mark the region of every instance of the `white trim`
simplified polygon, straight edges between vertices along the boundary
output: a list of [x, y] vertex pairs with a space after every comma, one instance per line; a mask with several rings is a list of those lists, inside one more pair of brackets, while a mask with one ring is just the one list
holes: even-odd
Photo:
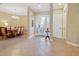
[[66, 41], [66, 43], [76, 47], [79, 47], [79, 44], [77, 44], [72, 42]]
[[62, 37], [62, 38], [54, 36], [51, 37], [53, 38], [62, 39], [66, 40]]

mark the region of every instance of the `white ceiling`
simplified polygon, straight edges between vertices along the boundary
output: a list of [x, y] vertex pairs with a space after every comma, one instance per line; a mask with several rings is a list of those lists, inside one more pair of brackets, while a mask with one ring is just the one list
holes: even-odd
[[65, 3], [53, 3], [53, 9], [60, 9], [64, 7]]
[[[35, 12], [42, 12], [49, 11], [50, 7], [50, 4], [48, 3], [4, 3], [0, 4], [0, 11], [1, 11], [13, 14], [16, 12], [17, 15], [26, 15], [27, 13], [27, 9], [28, 7], [32, 8]], [[57, 8], [61, 8], [63, 6], [58, 4], [53, 4], [53, 8], [56, 9]], [[16, 10], [15, 11], [15, 9], [16, 9]]]

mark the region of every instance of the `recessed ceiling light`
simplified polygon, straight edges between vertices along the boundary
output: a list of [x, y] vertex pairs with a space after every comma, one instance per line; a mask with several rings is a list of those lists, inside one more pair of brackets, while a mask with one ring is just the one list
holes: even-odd
[[41, 6], [42, 5], [38, 5], [39, 9]]

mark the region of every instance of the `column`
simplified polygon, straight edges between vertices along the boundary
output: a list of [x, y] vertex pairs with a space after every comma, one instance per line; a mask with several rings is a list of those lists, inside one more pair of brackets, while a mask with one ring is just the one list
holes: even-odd
[[53, 3], [51, 3], [50, 6], [50, 36], [52, 39], [53, 35]]

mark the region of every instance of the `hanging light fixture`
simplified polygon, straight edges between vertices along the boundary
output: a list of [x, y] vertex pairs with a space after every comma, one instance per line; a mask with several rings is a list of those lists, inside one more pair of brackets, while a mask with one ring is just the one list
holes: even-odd
[[16, 15], [16, 9], [14, 9], [15, 11], [15, 15], [11, 16], [13, 19], [19, 19], [19, 16]]

